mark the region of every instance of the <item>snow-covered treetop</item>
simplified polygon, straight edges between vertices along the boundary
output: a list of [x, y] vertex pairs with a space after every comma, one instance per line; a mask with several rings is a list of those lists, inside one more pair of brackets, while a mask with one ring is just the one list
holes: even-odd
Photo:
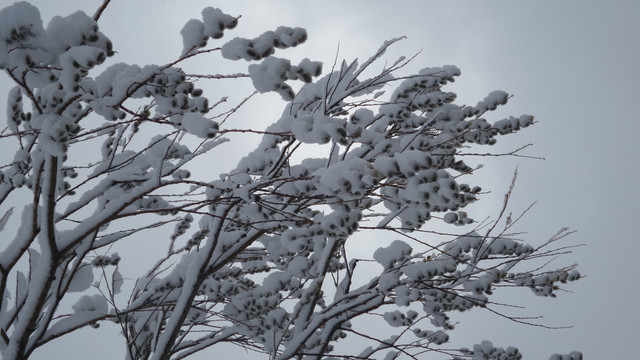
[[[7, 127], [0, 137], [16, 150], [14, 157], [0, 167], [1, 230], [6, 239], [0, 249], [0, 350], [6, 359], [28, 358], [36, 348], [87, 325], [97, 327], [106, 320], [120, 325], [128, 359], [180, 359], [225, 341], [266, 353], [271, 359], [362, 358], [412, 356], [425, 351], [444, 352], [454, 358], [521, 358], [517, 349], [495, 347], [488, 340], [470, 349], [445, 350], [453, 326], [448, 313], [490, 307], [496, 287], [529, 287], [536, 295], [555, 296], [560, 284], [580, 278], [574, 265], [551, 270], [527, 265], [530, 260], [563, 254], [567, 247], [553, 248], [566, 231], [535, 247], [508, 234], [514, 223], [476, 222], [462, 209], [481, 198], [480, 187], [462, 182], [474, 173], [461, 148], [493, 145], [501, 137], [535, 124], [532, 116], [524, 115], [491, 121], [486, 116], [509, 100], [509, 94], [496, 90], [473, 106], [455, 104], [456, 94], [445, 89], [461, 72], [456, 66], [429, 67], [410, 75], [400, 73], [409, 60], [402, 57], [382, 66], [386, 51], [400, 38], [388, 41], [364, 63], [342, 61], [322, 77], [323, 64], [306, 58], [297, 64], [273, 54], [307, 41], [306, 30], [282, 26], [252, 39], [221, 40], [238, 26], [239, 18], [210, 7], [184, 25], [182, 54], [171, 64], [142, 66], [113, 61], [114, 47], [95, 19], [81, 12], [53, 18], [45, 28], [36, 7], [22, 1], [0, 11], [0, 67], [16, 85], [8, 94]], [[223, 101], [210, 102], [194, 80], [249, 77], [257, 93], [276, 92], [287, 102], [283, 114], [264, 130], [231, 128], [235, 108], [224, 110]], [[262, 136], [258, 146], [216, 179], [192, 179], [193, 160], [223, 155], [229, 133], [252, 132]], [[122, 264], [134, 262], [139, 255], [125, 250], [132, 239], [161, 228], [164, 253], [146, 249], [158, 261], [140, 276], [121, 275]], [[218, 55], [232, 61], [248, 61], [246, 74], [213, 76], [190, 74], [180, 67], [187, 58]], [[392, 236], [367, 259], [348, 256], [358, 246], [352, 239], [371, 233]], [[385, 319], [396, 335], [389, 339], [375, 339], [356, 327], [360, 318]], [[436, 239], [426, 234], [434, 223], [459, 225], [461, 235]], [[341, 338], [364, 337], [374, 345], [361, 349], [341, 347]], [[309, 144], [323, 149], [325, 156], [295, 160]]]

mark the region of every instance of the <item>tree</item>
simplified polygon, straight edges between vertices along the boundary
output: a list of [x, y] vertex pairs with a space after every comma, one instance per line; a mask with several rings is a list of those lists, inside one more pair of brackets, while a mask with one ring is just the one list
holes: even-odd
[[[177, 60], [165, 65], [104, 64], [116, 54], [108, 37], [99, 30], [98, 22], [109, 0], [91, 17], [81, 12], [55, 18], [44, 28], [37, 9], [24, 1], [0, 10], [0, 67], [16, 85], [9, 93], [7, 127], [0, 135], [5, 148], [15, 148], [15, 154], [2, 165], [0, 188], [2, 245], [0, 256], [0, 349], [5, 359], [25, 359], [41, 346], [84, 327], [112, 322], [120, 326], [129, 359], [180, 359], [218, 344], [229, 343], [267, 354], [271, 359], [311, 359], [414, 358], [432, 350], [456, 358], [521, 358], [517, 349], [496, 347], [487, 341], [468, 349], [444, 349], [453, 326], [448, 314], [478, 308], [493, 310], [493, 291], [500, 287], [526, 287], [543, 296], [555, 296], [560, 284], [580, 278], [575, 266], [547, 269], [535, 261], [567, 253], [571, 247], [555, 245], [569, 233], [565, 228], [539, 247], [526, 244], [509, 231], [519, 218], [501, 225], [511, 190], [505, 198], [505, 207], [496, 221], [474, 222], [462, 209], [482, 196], [481, 188], [460, 182], [478, 170], [465, 162], [465, 148], [494, 145], [499, 135], [507, 135], [535, 123], [532, 116], [511, 117], [490, 123], [483, 117], [508, 101], [508, 93], [495, 91], [474, 106], [455, 105], [456, 94], [442, 89], [461, 73], [455, 66], [428, 68], [407, 76], [399, 73], [411, 58], [379, 65], [387, 49], [399, 39], [388, 41], [367, 61], [335, 63], [323, 78], [321, 63], [307, 59], [295, 65], [273, 53], [300, 44], [308, 38], [305, 29], [281, 27], [252, 39], [218, 40], [237, 26], [239, 18], [210, 7], [202, 10], [202, 20], [189, 20], [181, 32], [185, 46]], [[229, 128], [227, 121], [245, 101], [225, 110], [225, 99], [212, 103], [194, 83], [194, 80], [250, 78], [257, 93], [277, 92], [286, 103], [284, 114], [264, 130]], [[192, 179], [189, 169], [199, 159], [221, 156], [231, 133], [260, 133], [261, 143], [229, 171], [213, 179]], [[155, 264], [134, 280], [119, 273], [123, 261], [135, 261], [135, 256], [121, 256], [115, 251], [154, 229], [165, 229], [166, 239], [155, 239], [165, 248]], [[195, 75], [181, 68], [188, 58], [218, 54], [227, 59], [248, 61], [247, 74]], [[370, 233], [389, 234], [388, 241], [368, 258], [350, 257], [354, 238]], [[380, 339], [359, 328], [359, 318], [382, 318], [397, 334]], [[450, 236], [425, 228], [426, 221], [460, 225], [460, 235]], [[340, 348], [344, 337], [363, 337], [375, 345], [361, 349]], [[325, 158], [303, 158], [308, 145], [322, 148]], [[582, 358], [577, 352], [555, 358]], [[151, 256], [158, 249], [144, 249]]]

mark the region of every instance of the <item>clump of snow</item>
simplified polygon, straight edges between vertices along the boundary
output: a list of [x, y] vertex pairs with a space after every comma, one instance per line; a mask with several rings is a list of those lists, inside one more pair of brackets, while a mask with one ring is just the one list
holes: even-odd
[[308, 83], [312, 81], [312, 76], [318, 76], [322, 70], [322, 64], [305, 58], [301, 62], [298, 66], [292, 66], [290, 61], [285, 59], [269, 56], [259, 64], [251, 64], [248, 69], [255, 88], [262, 93], [273, 91], [277, 92], [287, 101], [293, 100], [295, 94], [293, 90], [285, 81], [288, 80], [301, 80]]
[[411, 325], [418, 315], [417, 311], [409, 310], [406, 315], [400, 311], [396, 310], [396, 311], [384, 313], [383, 317], [391, 326], [396, 327], [406, 326]]
[[236, 60], [243, 59], [249, 61], [267, 58], [275, 52], [275, 48], [283, 48], [294, 47], [306, 41], [307, 37], [306, 30], [298, 27], [294, 28], [281, 26], [274, 31], [267, 31], [258, 37], [253, 39], [235, 38], [226, 43], [222, 46], [221, 51], [223, 57], [232, 60]]
[[495, 110], [499, 105], [503, 105], [507, 103], [509, 96], [506, 92], [498, 90], [490, 93], [481, 101], [476, 104], [474, 111], [477, 114], [481, 114], [489, 110]]
[[30, 120], [31, 118], [31, 113], [25, 113], [23, 110], [22, 96], [21, 91], [19, 85], [11, 89], [7, 97], [7, 124], [10, 130], [16, 132], [21, 124]]
[[258, 65], [251, 65], [249, 68], [249, 73], [252, 79], [255, 89], [262, 93], [277, 90], [284, 97], [288, 98], [289, 100], [293, 99], [294, 94], [292, 89], [283, 82], [286, 80], [286, 73], [291, 65], [289, 60], [273, 57], [269, 57]]
[[192, 19], [185, 24], [180, 32], [183, 39], [183, 47], [182, 56], [188, 55], [194, 50], [206, 46], [209, 38], [216, 39], [223, 37], [225, 29], [232, 29], [236, 27], [237, 23], [237, 18], [224, 13], [218, 8], [208, 7], [202, 10], [202, 20]]
[[548, 359], [551, 360], [582, 360], [583, 358], [583, 354], [577, 351], [573, 351], [569, 354], [562, 355], [560, 354], [554, 354]]
[[80, 46], [72, 47], [61, 55], [59, 59], [62, 69], [59, 74], [59, 80], [65, 90], [73, 92], [78, 92], [80, 88], [79, 84], [83, 77], [82, 74], [86, 72], [97, 65], [102, 64], [106, 58], [106, 54], [104, 50], [96, 47], [95, 46]]
[[401, 261], [405, 259], [413, 250], [411, 246], [404, 242], [400, 240], [394, 240], [389, 246], [385, 248], [381, 248], [377, 249], [374, 253], [374, 259], [379, 263], [386, 269], [393, 267], [396, 263]]
[[509, 347], [505, 349], [501, 347], [495, 347], [492, 342], [485, 340], [478, 344], [474, 345], [473, 350], [473, 359], [503, 359], [507, 360], [512, 359], [514, 360], [522, 358], [522, 355], [517, 348], [513, 347]]
[[97, 295], [83, 295], [71, 308], [76, 312], [81, 312], [96, 311], [106, 313], [108, 310], [108, 304], [106, 299], [101, 295], [95, 294]]
[[117, 252], [112, 253], [114, 254], [108, 255], [97, 256], [92, 260], [91, 265], [95, 267], [101, 267], [113, 265], [113, 266], [118, 265], [119, 261], [120, 263], [121, 258]]
[[92, 285], [94, 276], [93, 275], [92, 267], [88, 265], [83, 265], [74, 273], [68, 288], [68, 292], [81, 292], [86, 290]]
[[38, 64], [47, 63], [51, 60], [51, 54], [48, 52], [49, 48], [49, 42], [47, 34], [45, 33], [39, 11], [37, 8], [27, 2], [22, 1], [0, 10], [0, 69], [19, 66], [25, 68], [31, 68]]
[[80, 130], [80, 126], [71, 119], [57, 115], [52, 114], [38, 115], [33, 119], [35, 124], [41, 124], [41, 131], [39, 136], [40, 142], [40, 146], [48, 153], [54, 156], [63, 157], [68, 149], [67, 144], [71, 139], [71, 137], [77, 134]]
[[416, 336], [420, 338], [424, 338], [433, 343], [439, 345], [443, 344], [449, 341], [449, 335], [444, 331], [433, 331], [416, 328], [412, 330]]
[[80, 10], [64, 17], [56, 16], [52, 18], [47, 27], [47, 33], [51, 36], [52, 42], [52, 49], [56, 54], [61, 54], [70, 48], [87, 45], [96, 47], [104, 50], [106, 55], [110, 56], [114, 55], [111, 42], [99, 30], [98, 25], [94, 19]]
[[230, 15], [223, 13], [220, 9], [209, 7], [202, 10], [202, 14], [204, 26], [204, 35], [215, 39], [222, 38], [224, 29], [232, 29], [236, 27], [237, 23], [237, 19]]
[[217, 122], [208, 119], [197, 113], [189, 112], [182, 117], [181, 122], [182, 127], [189, 133], [202, 138], [213, 138], [217, 134], [219, 127]]
[[183, 56], [187, 54], [194, 49], [206, 46], [208, 37], [204, 33], [204, 24], [202, 21], [195, 19], [191, 19], [185, 24], [180, 33], [181, 33], [183, 40], [183, 50], [182, 54]]

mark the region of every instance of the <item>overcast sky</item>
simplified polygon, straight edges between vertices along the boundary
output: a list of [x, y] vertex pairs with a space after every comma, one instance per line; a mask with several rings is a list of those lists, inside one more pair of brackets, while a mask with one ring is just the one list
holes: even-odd
[[[239, 25], [230, 36], [256, 36], [279, 25], [307, 27], [309, 39], [304, 45], [278, 55], [295, 59], [307, 57], [325, 62], [327, 72], [339, 46], [339, 58], [367, 58], [387, 39], [405, 34], [409, 38], [393, 48], [388, 59], [421, 51], [408, 70], [453, 63], [462, 69], [462, 75], [448, 90], [458, 92], [460, 103], [474, 104], [490, 91], [500, 89], [515, 95], [510, 103], [494, 117], [527, 113], [535, 115], [538, 124], [500, 142], [497, 151], [511, 150], [523, 144], [534, 143], [525, 153], [547, 158], [543, 161], [518, 158], [488, 159], [477, 180], [494, 193], [483, 200], [478, 218], [497, 213], [516, 165], [520, 174], [512, 202], [514, 213], [538, 201], [519, 229], [529, 232], [528, 239], [539, 244], [567, 225], [576, 231], [567, 244], [587, 244], [556, 264], [579, 263], [585, 279], [569, 286], [573, 293], [560, 294], [558, 299], [536, 298], [526, 291], [509, 301], [528, 307], [518, 315], [544, 315], [542, 323], [552, 326], [574, 326], [565, 330], [552, 330], [523, 326], [490, 316], [460, 316], [460, 332], [469, 345], [487, 338], [500, 346], [515, 345], [530, 359], [546, 359], [551, 353], [580, 350], [590, 359], [636, 358], [640, 349], [640, 261], [639, 189], [637, 184], [639, 176], [640, 91], [640, 1], [326, 1], [204, 1], [114, 0], [100, 20], [101, 30], [113, 40], [117, 55], [113, 61], [143, 64], [171, 62], [183, 50], [179, 31], [188, 18], [200, 18], [200, 9], [211, 5], [233, 15], [243, 15]], [[101, 0], [47, 1], [30, 1], [40, 8], [45, 23], [56, 14], [66, 15], [80, 8], [92, 15]], [[258, 115], [248, 116], [243, 126], [263, 128], [276, 119], [283, 106], [276, 95], [259, 104]], [[200, 72], [219, 73], [233, 71], [216, 66], [222, 63], [212, 58], [191, 65]], [[45, 357], [63, 358], [70, 355], [54, 345]], [[249, 89], [212, 89], [223, 95], [226, 90], [239, 97]], [[0, 79], [0, 95], [6, 96], [7, 78]], [[97, 354], [109, 360], [107, 346]], [[0, 9], [13, 2], [0, 0]]]

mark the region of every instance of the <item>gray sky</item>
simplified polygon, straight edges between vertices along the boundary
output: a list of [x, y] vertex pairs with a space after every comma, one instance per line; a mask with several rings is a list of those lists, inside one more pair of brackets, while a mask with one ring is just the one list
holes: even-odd
[[[169, 62], [183, 49], [178, 31], [189, 18], [199, 18], [202, 7], [215, 6], [232, 15], [243, 15], [238, 28], [228, 36], [254, 36], [280, 25], [307, 27], [310, 39], [299, 48], [280, 53], [284, 58], [322, 60], [327, 72], [340, 43], [340, 59], [367, 58], [387, 39], [402, 35], [409, 36], [389, 53], [389, 59], [422, 51], [410, 67], [416, 69], [453, 63], [462, 69], [462, 75], [449, 89], [458, 93], [461, 103], [474, 104], [490, 91], [500, 89], [515, 95], [510, 104], [491, 118], [528, 113], [535, 115], [538, 124], [498, 143], [497, 151], [508, 151], [526, 143], [535, 143], [526, 153], [547, 158], [543, 161], [518, 158], [482, 159], [486, 166], [476, 179], [494, 193], [481, 201], [476, 218], [497, 214], [516, 165], [520, 174], [512, 202], [514, 213], [538, 201], [520, 227], [534, 243], [541, 243], [566, 225], [578, 231], [566, 243], [587, 243], [557, 265], [577, 262], [586, 278], [569, 286], [573, 293], [560, 294], [556, 299], [539, 298], [522, 291], [510, 301], [527, 307], [516, 315], [544, 315], [543, 324], [554, 326], [574, 325], [570, 330], [549, 330], [516, 324], [491, 316], [462, 314], [458, 333], [469, 345], [487, 338], [497, 345], [517, 345], [527, 358], [546, 358], [554, 352], [583, 351], [587, 359], [635, 358], [640, 346], [640, 311], [637, 305], [640, 292], [639, 238], [640, 195], [637, 185], [640, 124], [637, 108], [640, 101], [640, 20], [640, 2], [636, 1], [393, 1], [334, 1], [312, 2], [290, 1], [130, 1], [114, 0], [101, 19], [101, 30], [114, 41], [118, 61], [141, 64]], [[92, 15], [101, 0], [31, 1], [40, 8], [46, 23], [52, 16], [82, 9]], [[273, 116], [263, 119], [248, 115], [246, 123], [237, 126], [264, 128], [277, 117], [283, 105], [274, 95], [252, 109]], [[233, 72], [213, 58], [192, 65], [202, 73]], [[239, 97], [244, 93], [229, 89], [211, 89], [223, 96], [227, 91]], [[1, 80], [0, 95], [6, 96], [6, 80]], [[13, 1], [0, 0], [0, 9]], [[239, 63], [238, 71], [247, 64]]]

